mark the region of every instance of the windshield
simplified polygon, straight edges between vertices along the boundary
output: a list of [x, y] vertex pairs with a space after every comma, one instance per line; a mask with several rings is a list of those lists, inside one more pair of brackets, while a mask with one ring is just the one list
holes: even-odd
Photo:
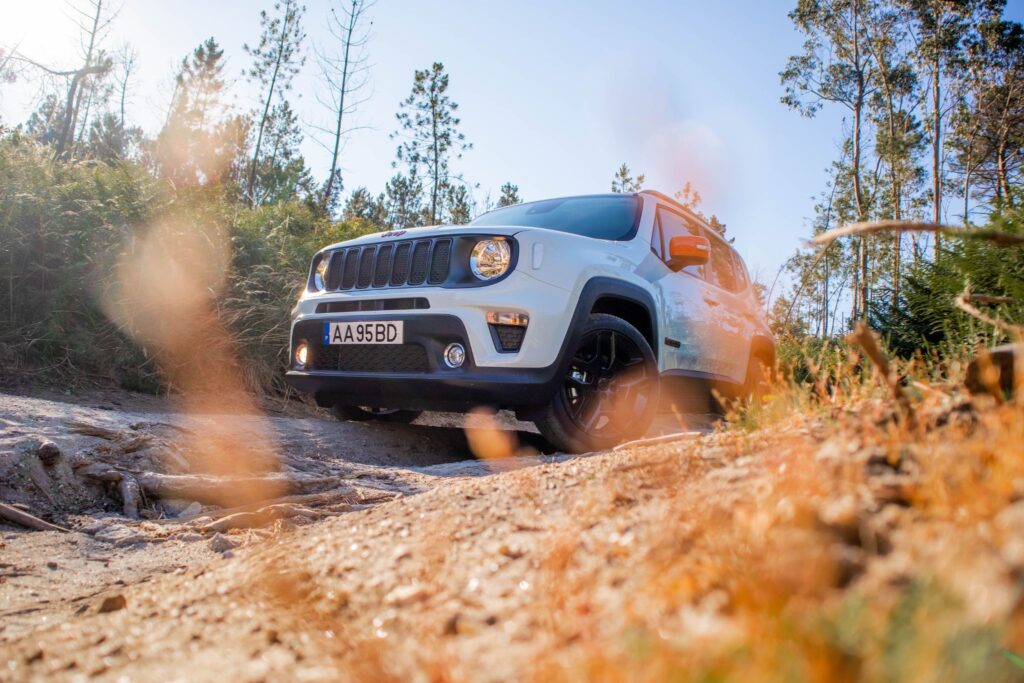
[[518, 226], [544, 228], [593, 238], [618, 241], [630, 239], [635, 233], [640, 213], [640, 199], [633, 195], [600, 195], [547, 200], [504, 207], [485, 214], [472, 221], [471, 225], [484, 226]]

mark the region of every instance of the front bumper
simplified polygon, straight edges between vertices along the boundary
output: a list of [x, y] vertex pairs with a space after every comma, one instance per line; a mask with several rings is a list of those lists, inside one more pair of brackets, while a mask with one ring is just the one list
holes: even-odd
[[[291, 369], [286, 376], [287, 382], [299, 391], [314, 393], [319, 404], [366, 405], [385, 408], [464, 411], [480, 406], [523, 408], [545, 405], [557, 389], [558, 364], [540, 368], [493, 367], [479, 365], [470, 337], [461, 319], [455, 315], [426, 313], [380, 313], [352, 315], [328, 315], [296, 320], [292, 330], [292, 348], [304, 341], [309, 345], [311, 356], [306, 369]], [[322, 344], [322, 325], [327, 320], [363, 321], [404, 321], [404, 343], [401, 347], [373, 346], [328, 347]], [[467, 350], [466, 362], [460, 368], [450, 368], [443, 361], [443, 350], [451, 343], [461, 343]], [[339, 348], [345, 349], [345, 363], [337, 362]], [[344, 365], [358, 369], [332, 369], [338, 365]]]

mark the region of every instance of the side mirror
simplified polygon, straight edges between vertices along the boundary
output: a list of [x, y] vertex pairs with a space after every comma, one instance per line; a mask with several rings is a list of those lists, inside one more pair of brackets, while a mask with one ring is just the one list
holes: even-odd
[[708, 263], [711, 248], [710, 241], [702, 236], [677, 236], [671, 238], [669, 246], [669, 265], [675, 272], [691, 265], [702, 265]]

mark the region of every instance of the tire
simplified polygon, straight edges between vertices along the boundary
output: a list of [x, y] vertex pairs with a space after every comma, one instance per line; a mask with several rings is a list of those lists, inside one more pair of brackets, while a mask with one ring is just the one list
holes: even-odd
[[538, 429], [551, 445], [565, 452], [585, 452], [606, 449], [641, 436], [647, 431], [657, 410], [660, 390], [657, 360], [647, 341], [637, 329], [620, 318], [605, 314], [593, 314], [575, 334], [570, 346], [571, 360], [554, 398], [534, 419]]
[[364, 406], [345, 406], [336, 403], [332, 408], [333, 415], [340, 421], [353, 421], [357, 422], [368, 421], [376, 421], [403, 424], [409, 424], [423, 413], [419, 411], [375, 408]]

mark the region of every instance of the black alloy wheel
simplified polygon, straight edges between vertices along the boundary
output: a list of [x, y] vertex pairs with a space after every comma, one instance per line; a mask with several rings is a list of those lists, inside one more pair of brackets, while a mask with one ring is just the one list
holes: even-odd
[[556, 396], [536, 422], [543, 435], [555, 446], [566, 451], [577, 452], [607, 448], [642, 435], [649, 426], [657, 407], [660, 394], [657, 361], [647, 341], [636, 328], [620, 318], [603, 314], [594, 314], [577, 336], [568, 369]]

